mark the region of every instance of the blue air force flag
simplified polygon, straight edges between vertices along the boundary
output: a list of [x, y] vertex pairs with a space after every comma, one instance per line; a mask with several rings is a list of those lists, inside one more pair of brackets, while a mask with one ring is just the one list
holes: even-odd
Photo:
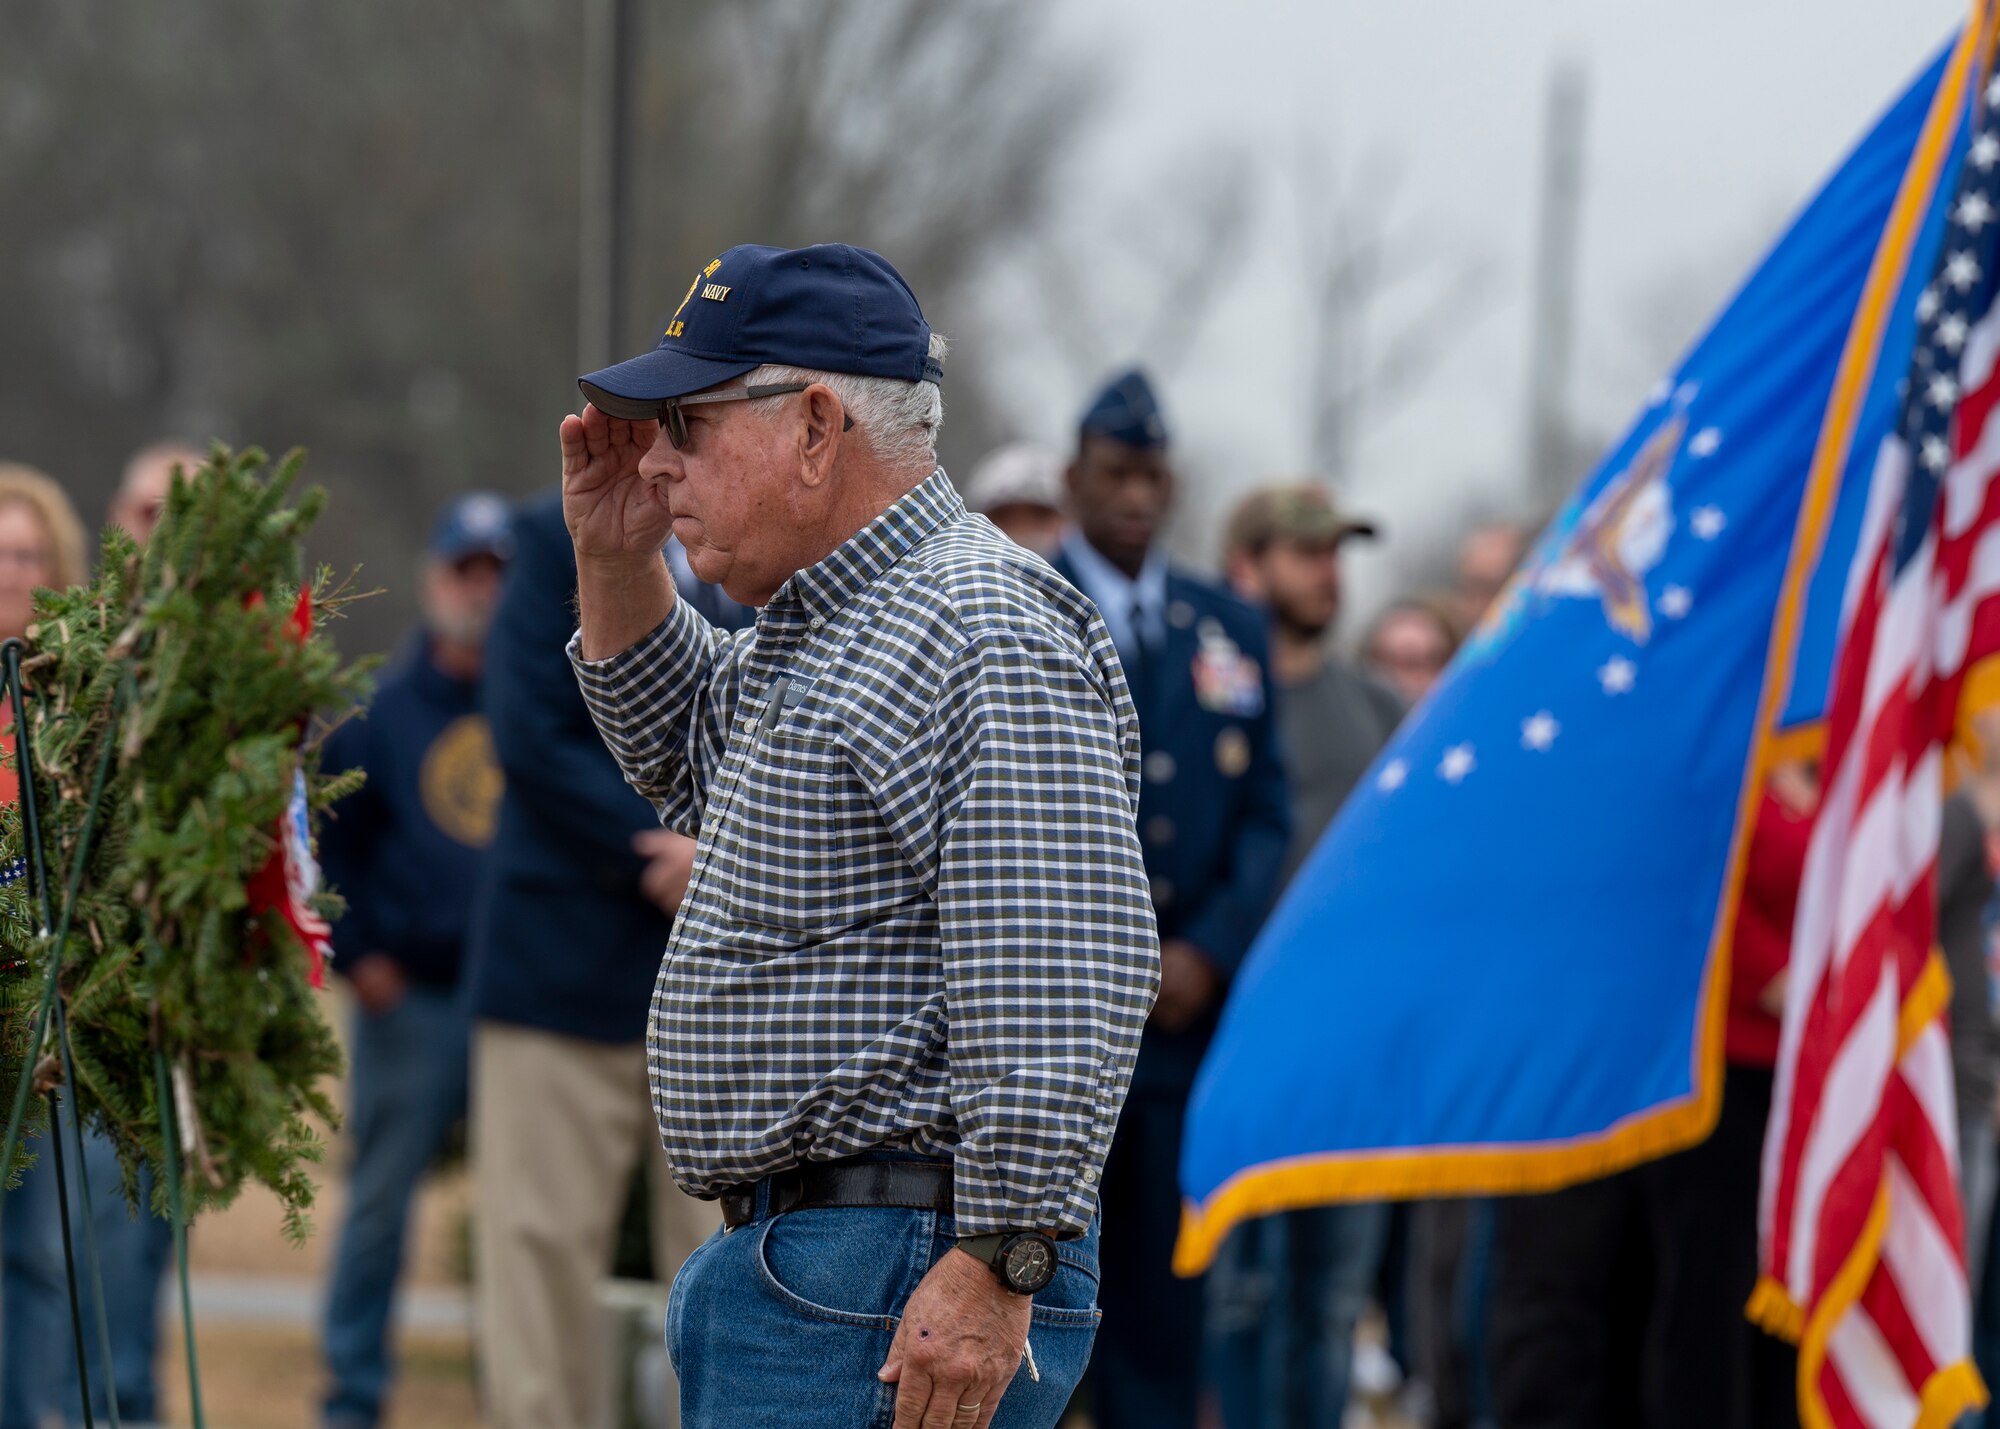
[[1817, 552], [1859, 509], [1840, 494], [1866, 488], [1864, 461], [1894, 418], [1921, 285], [1944, 228], [1941, 176], [1958, 160], [1963, 116], [1941, 101], [1942, 56], [1896, 102], [1826, 184], [1547, 532], [1438, 688], [1391, 743], [1289, 889], [1247, 960], [1193, 1094], [1181, 1170], [1187, 1206], [1179, 1265], [1199, 1270], [1235, 1221], [1279, 1209], [1353, 1198], [1548, 1189], [1675, 1150], [1707, 1135], [1719, 1105], [1731, 925], [1737, 879], [1759, 795], [1763, 737], [1784, 711]]

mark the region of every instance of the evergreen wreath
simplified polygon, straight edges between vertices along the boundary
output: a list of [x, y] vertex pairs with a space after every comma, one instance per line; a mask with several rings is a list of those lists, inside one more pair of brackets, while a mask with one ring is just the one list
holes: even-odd
[[[315, 999], [326, 928], [339, 900], [310, 890], [309, 822], [361, 780], [319, 774], [320, 712], [353, 709], [368, 687], [363, 666], [344, 663], [320, 630], [353, 595], [323, 568], [303, 584], [300, 541], [326, 503], [318, 487], [291, 497], [303, 459], [296, 451], [270, 471], [263, 452], [217, 449], [203, 468], [176, 475], [160, 523], [143, 553], [122, 530], [108, 532], [96, 580], [63, 592], [39, 591], [23, 669], [41, 841], [58, 927], [46, 930], [28, 877], [0, 885], [0, 1113], [13, 1106], [23, 1073], [42, 1087], [62, 1078], [53, 1029], [31, 1050], [33, 1017], [64, 922], [57, 986], [73, 1054], [74, 1082], [64, 1093], [116, 1146], [130, 1195], [140, 1166], [153, 1168], [157, 1213], [169, 1207], [168, 1166], [178, 1165], [186, 1214], [228, 1204], [250, 1180], [272, 1188], [284, 1205], [288, 1232], [302, 1238], [313, 1193], [307, 1166], [324, 1154], [316, 1124], [338, 1119], [324, 1084], [342, 1068], [338, 1047]], [[0, 810], [0, 865], [27, 858], [21, 804]], [[163, 1108], [154, 1049], [164, 1053], [173, 1106]], [[172, 1159], [163, 1140], [171, 1126], [179, 1137]]]

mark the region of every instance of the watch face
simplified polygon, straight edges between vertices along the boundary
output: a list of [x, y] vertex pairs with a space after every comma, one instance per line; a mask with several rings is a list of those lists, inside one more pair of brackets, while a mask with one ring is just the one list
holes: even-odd
[[1054, 1276], [1055, 1255], [1052, 1243], [1042, 1236], [1024, 1234], [1013, 1239], [1002, 1252], [1002, 1269], [1008, 1282], [1018, 1293], [1031, 1294], [1043, 1289]]

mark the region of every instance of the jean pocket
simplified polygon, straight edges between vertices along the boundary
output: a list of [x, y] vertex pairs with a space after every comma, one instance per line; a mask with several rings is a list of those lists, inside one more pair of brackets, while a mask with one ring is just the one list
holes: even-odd
[[[1088, 1364], [1101, 1319], [1096, 1303], [1097, 1284], [1094, 1257], [1086, 1260], [1073, 1254], [1061, 1255], [1059, 1267], [1050, 1284], [1035, 1296], [1023, 1360], [1004, 1394], [990, 1429], [1018, 1429], [1022, 1426], [1043, 1426], [1058, 1422], [1072, 1398]], [[1070, 1252], [1069, 1242], [1060, 1248]]]
[[1049, 1284], [1034, 1296], [1030, 1323], [1052, 1327], [1075, 1326], [1095, 1327], [1101, 1320], [1102, 1313], [1097, 1304], [1099, 1274], [1094, 1239], [1086, 1242], [1059, 1242], [1057, 1269]]
[[833, 1323], [891, 1331], [926, 1267], [923, 1255], [931, 1240], [934, 1213], [896, 1208], [841, 1208], [791, 1212], [768, 1220], [757, 1227], [754, 1259], [766, 1288], [778, 1301], [801, 1314]]

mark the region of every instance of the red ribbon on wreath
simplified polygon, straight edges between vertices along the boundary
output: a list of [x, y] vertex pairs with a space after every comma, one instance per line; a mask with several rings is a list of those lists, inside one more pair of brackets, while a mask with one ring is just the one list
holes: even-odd
[[[311, 900], [321, 881], [320, 870], [311, 850], [308, 793], [303, 769], [295, 769], [292, 795], [276, 829], [277, 845], [266, 864], [245, 885], [249, 908], [255, 916], [275, 910], [291, 929], [308, 954], [310, 986], [320, 990], [326, 985], [325, 968], [331, 949], [331, 926], [313, 909]], [[302, 588], [286, 626], [301, 646], [312, 634], [313, 620], [310, 588]], [[254, 609], [265, 603], [261, 593], [253, 593], [247, 604]]]

